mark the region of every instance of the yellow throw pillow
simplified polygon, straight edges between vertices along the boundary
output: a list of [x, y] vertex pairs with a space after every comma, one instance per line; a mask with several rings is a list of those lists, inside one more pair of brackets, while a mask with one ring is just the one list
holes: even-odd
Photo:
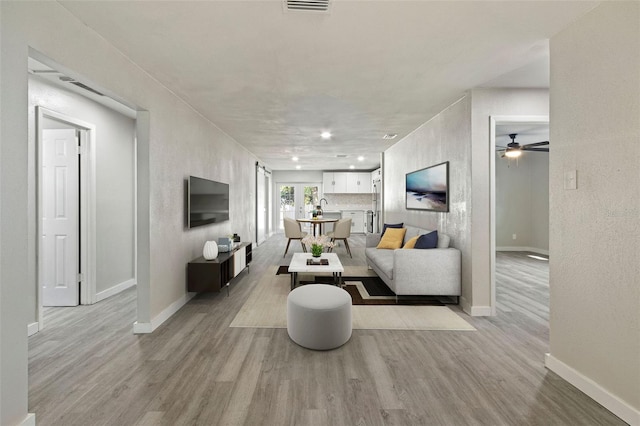
[[402, 245], [406, 229], [407, 228], [387, 228], [380, 242], [377, 247], [379, 249], [399, 249]]
[[415, 236], [406, 242], [406, 243], [403, 247], [403, 249], [413, 249], [419, 237], [420, 236]]

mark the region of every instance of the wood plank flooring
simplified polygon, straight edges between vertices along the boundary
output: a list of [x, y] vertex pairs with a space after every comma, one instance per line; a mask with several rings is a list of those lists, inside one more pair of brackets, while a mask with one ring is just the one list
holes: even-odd
[[[528, 258], [525, 253], [498, 253], [498, 316], [490, 318], [465, 318], [479, 330], [475, 332], [427, 331], [355, 330], [349, 343], [336, 350], [324, 352], [307, 351], [291, 342], [285, 329], [259, 329], [227, 327], [261, 277], [272, 265], [287, 265], [293, 252], [282, 258], [286, 241], [281, 233], [255, 249], [250, 273], [243, 272], [232, 284], [229, 298], [225, 292], [198, 295], [151, 335], [132, 335], [135, 318], [135, 288], [94, 305], [46, 310], [44, 330], [29, 338], [29, 411], [36, 413], [38, 425], [451, 425], [619, 425], [623, 422], [543, 366], [543, 358], [548, 349], [548, 263]], [[343, 246], [335, 249], [345, 265], [364, 265], [364, 236], [352, 236], [350, 243], [354, 258], [349, 258]]]

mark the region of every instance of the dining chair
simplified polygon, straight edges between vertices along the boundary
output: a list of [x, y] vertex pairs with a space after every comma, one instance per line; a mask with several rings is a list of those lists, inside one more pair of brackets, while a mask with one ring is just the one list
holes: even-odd
[[284, 218], [284, 223], [285, 235], [288, 239], [286, 248], [283, 257], [285, 257], [288, 251], [291, 240], [300, 240], [300, 243], [304, 252], [306, 252], [306, 248], [302, 241], [303, 238], [309, 234], [301, 230], [300, 223], [293, 219], [289, 218]]
[[327, 234], [327, 236], [331, 238], [331, 242], [335, 242], [337, 240], [343, 240], [348, 254], [352, 259], [352, 255], [349, 246], [348, 239], [351, 233], [352, 219], [350, 218], [344, 218], [336, 222], [334, 226], [334, 231]]

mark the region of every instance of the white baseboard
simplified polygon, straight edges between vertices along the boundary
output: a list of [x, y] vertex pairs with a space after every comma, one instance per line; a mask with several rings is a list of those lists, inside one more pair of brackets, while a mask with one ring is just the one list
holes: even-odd
[[28, 324], [27, 329], [27, 333], [28, 337], [31, 336], [39, 331], [39, 323], [37, 322], [32, 323]]
[[461, 296], [460, 299], [460, 304], [464, 312], [471, 316], [492, 316], [492, 311], [490, 306], [472, 306], [465, 298]]
[[107, 298], [119, 293], [137, 284], [135, 279], [131, 279], [116, 285], [106, 290], [100, 292], [96, 294], [96, 303]]
[[34, 413], [28, 413], [27, 417], [23, 421], [21, 424], [21, 426], [36, 426], [36, 414]]
[[547, 353], [545, 356], [545, 366], [549, 369], [577, 388], [618, 417], [633, 426], [640, 426], [640, 411], [607, 390], [591, 379], [585, 376], [573, 368]]
[[191, 292], [184, 295], [184, 296], [174, 302], [165, 309], [148, 323], [141, 323], [136, 321], [133, 326], [133, 330], [134, 334], [146, 334], [151, 333], [174, 314], [192, 298], [198, 293]]
[[517, 252], [526, 251], [544, 255], [549, 255], [549, 250], [541, 249], [532, 247], [516, 246], [506, 246], [504, 247], [496, 247], [496, 251], [519, 251]]

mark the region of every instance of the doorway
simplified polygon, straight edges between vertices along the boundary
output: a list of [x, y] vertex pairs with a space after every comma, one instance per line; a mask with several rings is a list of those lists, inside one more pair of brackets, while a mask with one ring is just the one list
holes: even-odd
[[[490, 163], [490, 203], [491, 207], [490, 224], [490, 249], [491, 315], [497, 315], [496, 296], [496, 251], [521, 251], [548, 254], [548, 234], [549, 230], [548, 219], [548, 153], [527, 152], [528, 158], [524, 157], [515, 161], [501, 157], [497, 151], [501, 146], [506, 146], [505, 140], [509, 142], [508, 133], [519, 133], [518, 138], [522, 143], [526, 144], [548, 139], [549, 116], [491, 116], [490, 121], [490, 148], [492, 152]], [[505, 198], [514, 198], [514, 204], [521, 213], [513, 216], [514, 210], [505, 206]], [[531, 164], [542, 162], [534, 156], [543, 156], [546, 163], [546, 169], [536, 169]], [[506, 197], [509, 190], [513, 197]], [[499, 187], [501, 193], [496, 192]]]
[[256, 164], [256, 239], [256, 243], [259, 245], [263, 243], [271, 234], [271, 222], [270, 218], [271, 206], [271, 191], [268, 190], [271, 186], [271, 172], [257, 162]]
[[92, 233], [94, 217], [88, 213], [96, 209], [90, 204], [94, 198], [91, 190], [94, 186], [91, 171], [95, 169], [94, 145], [95, 125], [38, 106], [37, 111], [37, 125], [38, 145], [37, 149], [38, 177], [37, 213], [38, 217], [38, 267], [39, 328], [44, 327], [42, 311], [43, 306], [76, 306], [80, 304], [90, 304], [95, 293], [95, 266], [93, 262], [95, 251], [88, 242], [96, 240]]
[[[280, 232], [284, 230], [284, 218], [299, 219], [310, 217], [313, 209], [319, 204], [321, 183], [282, 183], [278, 185], [280, 201], [278, 220]], [[304, 224], [303, 227], [310, 227], [310, 224]]]

